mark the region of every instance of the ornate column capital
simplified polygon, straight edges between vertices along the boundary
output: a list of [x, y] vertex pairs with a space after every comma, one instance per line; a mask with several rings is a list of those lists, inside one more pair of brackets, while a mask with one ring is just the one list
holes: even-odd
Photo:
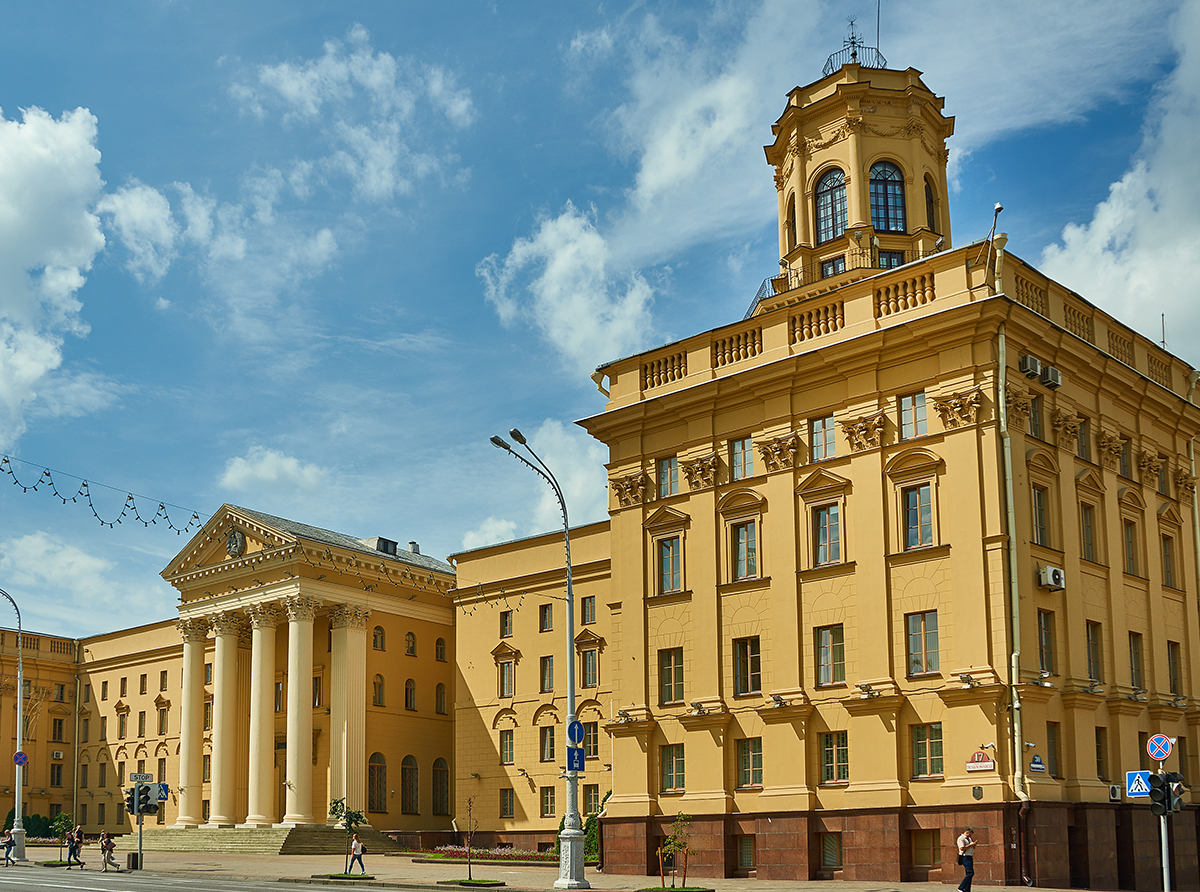
[[753, 444], [758, 450], [763, 463], [767, 471], [773, 471], [782, 470], [794, 467], [800, 446], [800, 434], [796, 431], [771, 439], [757, 441]]
[[964, 426], [974, 425], [983, 399], [981, 389], [977, 388], [963, 393], [952, 393], [933, 400], [934, 409], [941, 415], [944, 427], [949, 429]]
[[881, 446], [883, 433], [885, 428], [885, 413], [881, 411], [871, 415], [839, 422], [848, 439], [852, 451], [857, 452]]
[[265, 603], [252, 605], [247, 608], [247, 615], [252, 629], [275, 628], [281, 621], [281, 612], [275, 604]]
[[284, 600], [284, 608], [289, 622], [312, 622], [322, 602], [316, 599], [300, 596], [291, 596]]
[[652, 491], [650, 478], [644, 473], [639, 471], [627, 476], [612, 479], [610, 483], [621, 507], [627, 507], [648, 501], [647, 497]]
[[371, 614], [370, 610], [362, 607], [346, 604], [341, 604], [331, 610], [330, 617], [330, 624], [332, 629], [348, 628], [352, 630], [365, 631], [367, 620]]
[[214, 634], [218, 636], [227, 635], [241, 636], [244, 630], [245, 620], [242, 614], [229, 612], [213, 615], [210, 619], [210, 626]]
[[681, 461], [680, 465], [686, 476], [690, 490], [698, 490], [711, 487], [715, 485], [717, 471], [719, 464], [719, 457], [715, 451], [699, 458], [687, 461]]
[[1057, 446], [1062, 449], [1070, 451], [1077, 449], [1081, 419], [1073, 413], [1056, 410], [1052, 414], [1052, 426], [1056, 433]]
[[209, 631], [209, 622], [207, 618], [193, 618], [189, 619], [176, 619], [175, 624], [185, 642], [192, 643], [203, 642], [207, 639]]

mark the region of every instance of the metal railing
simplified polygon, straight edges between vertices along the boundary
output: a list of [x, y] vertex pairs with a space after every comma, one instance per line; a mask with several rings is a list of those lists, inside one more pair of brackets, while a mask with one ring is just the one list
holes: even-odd
[[[885, 251], [864, 248], [847, 250], [844, 254], [798, 267], [790, 267], [773, 276], [764, 279], [743, 318], [749, 319], [762, 301], [798, 288], [840, 275], [846, 272], [863, 269], [874, 269], [883, 270], [895, 268], [919, 259], [922, 255], [916, 251]], [[886, 265], [880, 265], [880, 258], [886, 261]]]

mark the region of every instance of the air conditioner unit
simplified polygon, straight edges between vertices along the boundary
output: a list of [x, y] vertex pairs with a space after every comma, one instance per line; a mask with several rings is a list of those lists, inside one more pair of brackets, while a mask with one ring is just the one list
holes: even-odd
[[1109, 784], [1109, 798], [1110, 802], [1120, 802], [1122, 799], [1122, 795], [1121, 786], [1118, 784]]
[[1039, 377], [1042, 373], [1042, 365], [1040, 361], [1037, 357], [1030, 355], [1022, 355], [1019, 360], [1019, 370], [1028, 377], [1033, 378]]
[[1040, 380], [1043, 385], [1051, 389], [1056, 389], [1061, 386], [1062, 382], [1061, 371], [1054, 367], [1047, 365], [1042, 367]]
[[63, 751], [54, 750], [56, 751], [52, 751], [52, 759], [57, 760], [61, 760], [65, 757]]
[[1038, 573], [1039, 586], [1053, 590], [1063, 590], [1065, 587], [1065, 573], [1063, 569], [1046, 565], [1040, 567]]

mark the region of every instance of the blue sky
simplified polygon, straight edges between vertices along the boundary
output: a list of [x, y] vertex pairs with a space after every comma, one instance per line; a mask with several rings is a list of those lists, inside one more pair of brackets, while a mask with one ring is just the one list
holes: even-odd
[[[739, 318], [777, 259], [773, 181], [761, 152], [790, 87], [816, 80], [854, 13], [874, 42], [873, 2], [490, 4], [480, 3], [0, 3], [0, 446], [26, 480], [46, 466], [89, 480], [101, 515], [119, 514], [127, 490], [208, 514], [227, 501], [358, 535], [418, 541], [432, 555], [555, 527], [557, 510], [538, 480], [488, 445], [488, 436], [520, 425], [565, 481], [574, 523], [604, 516], [604, 452], [571, 423], [603, 408], [587, 372], [607, 360]], [[983, 237], [998, 199], [1011, 250], [1156, 337], [1159, 311], [1167, 312], [1169, 346], [1195, 365], [1200, 314], [1189, 272], [1200, 263], [1200, 191], [1191, 154], [1200, 140], [1200, 9], [1196, 3], [883, 2], [881, 48], [893, 68], [917, 67], [957, 120], [952, 152], [954, 241]], [[133, 522], [102, 528], [86, 508], [0, 481], [0, 585], [20, 600], [28, 628], [82, 635], [172, 616], [175, 594], [157, 575], [188, 537]]]

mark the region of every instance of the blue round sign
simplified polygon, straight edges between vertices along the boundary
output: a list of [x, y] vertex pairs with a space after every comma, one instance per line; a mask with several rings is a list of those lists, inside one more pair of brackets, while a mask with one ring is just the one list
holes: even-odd
[[13, 759], [15, 764], [19, 766], [25, 766], [28, 761], [28, 757], [26, 753], [22, 751], [17, 751], [14, 755]]
[[577, 720], [569, 723], [566, 730], [568, 742], [573, 746], [579, 746], [583, 744], [585, 736], [585, 730], [583, 724]]
[[1172, 745], [1170, 739], [1161, 734], [1156, 734], [1149, 739], [1147, 743], [1147, 753], [1153, 759], [1161, 762], [1166, 760], [1170, 755], [1172, 751]]

